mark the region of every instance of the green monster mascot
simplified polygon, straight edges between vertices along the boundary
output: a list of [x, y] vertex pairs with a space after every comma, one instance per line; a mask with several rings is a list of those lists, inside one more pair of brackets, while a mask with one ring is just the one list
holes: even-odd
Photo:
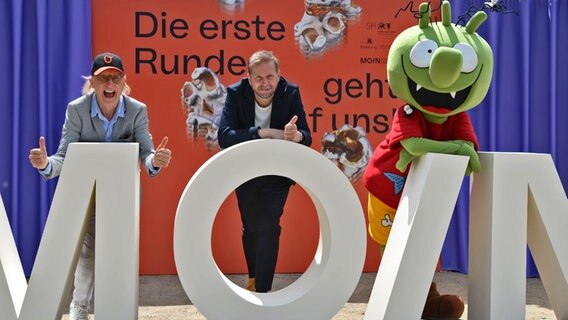
[[[488, 16], [485, 12], [479, 11], [472, 17], [465, 27], [451, 23], [451, 10], [449, 1], [443, 1], [442, 6], [442, 22], [430, 23], [430, 4], [421, 3], [418, 25], [405, 30], [394, 41], [389, 52], [387, 67], [389, 84], [392, 90], [405, 104], [396, 111], [390, 131], [374, 152], [364, 175], [364, 183], [369, 192], [368, 209], [369, 224], [368, 229], [372, 238], [380, 244], [381, 253], [384, 251], [410, 165], [413, 160], [429, 152], [470, 156], [470, 160], [465, 174], [469, 175], [472, 171], [478, 172], [481, 168], [477, 153], [478, 143], [469, 117], [465, 111], [477, 106], [484, 98], [490, 85], [493, 67], [492, 47], [475, 32]], [[440, 295], [433, 281], [421, 316], [425, 319], [457, 319], [463, 314], [464, 304], [459, 297], [452, 295]]]

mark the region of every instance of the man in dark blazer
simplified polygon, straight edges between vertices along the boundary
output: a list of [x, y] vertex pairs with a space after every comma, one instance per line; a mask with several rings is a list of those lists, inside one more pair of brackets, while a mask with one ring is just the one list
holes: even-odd
[[[226, 148], [239, 143], [255, 139], [282, 139], [310, 146], [312, 140], [298, 86], [286, 81], [279, 73], [279, 62], [272, 52], [262, 50], [256, 52], [250, 57], [248, 65], [248, 76], [228, 88], [227, 96], [218, 131], [218, 140], [221, 147]], [[242, 223], [242, 240], [249, 276], [247, 289], [258, 292], [267, 292], [271, 290], [277, 260], [281, 228], [280, 220], [290, 187], [294, 182], [287, 178], [279, 176], [261, 176], [248, 181], [237, 188], [236, 192]]]
[[[139, 157], [149, 175], [154, 177], [163, 168], [168, 166], [171, 158], [171, 151], [165, 147], [167, 142], [167, 136], [163, 140], [159, 147], [155, 151], [149, 130], [146, 105], [128, 96], [130, 89], [126, 82], [126, 78], [121, 58], [112, 53], [104, 53], [97, 56], [93, 61], [91, 75], [86, 80], [82, 96], [68, 104], [62, 135], [57, 152], [51, 156], [47, 156], [44, 137], [39, 138], [39, 148], [30, 149], [29, 159], [33, 167], [37, 168], [45, 179], [52, 179], [60, 174], [69, 144], [75, 142], [139, 142]], [[92, 298], [94, 283], [95, 219], [93, 213], [85, 238], [75, 273], [73, 298], [70, 308], [70, 320], [77, 320], [88, 319], [88, 311]]]

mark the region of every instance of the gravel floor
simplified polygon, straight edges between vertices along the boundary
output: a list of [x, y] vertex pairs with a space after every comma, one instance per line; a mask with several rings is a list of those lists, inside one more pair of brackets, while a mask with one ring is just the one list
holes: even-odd
[[[185, 293], [177, 276], [140, 276], [139, 319], [145, 320], [156, 319], [173, 320], [202, 320], [206, 319], [191, 302]], [[367, 304], [375, 279], [376, 273], [363, 273], [357, 287], [349, 300], [341, 310], [331, 320], [356, 320], [363, 319]], [[545, 291], [539, 278], [529, 278], [527, 284], [526, 319], [535, 320], [557, 320], [552, 310]], [[460, 295], [467, 304], [467, 276], [463, 274], [450, 272], [438, 272], [434, 278], [438, 285], [438, 290], [442, 293], [450, 293]], [[277, 274], [275, 278], [274, 289], [277, 290], [286, 286], [298, 278], [300, 274]], [[242, 286], [246, 283], [246, 275], [229, 275], [230, 280]], [[61, 320], [68, 320], [67, 309]], [[462, 319], [467, 319], [467, 305], [466, 310]], [[96, 319], [91, 313], [89, 320]]]

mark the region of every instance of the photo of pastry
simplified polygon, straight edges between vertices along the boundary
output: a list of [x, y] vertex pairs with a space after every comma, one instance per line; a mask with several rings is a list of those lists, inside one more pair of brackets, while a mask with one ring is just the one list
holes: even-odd
[[363, 8], [349, 0], [337, 0], [333, 1], [319, 0], [305, 0], [305, 10], [301, 19], [294, 27], [294, 34], [300, 48], [305, 55], [318, 54], [322, 54], [325, 49], [330, 48], [338, 44], [343, 37], [346, 31], [348, 21], [358, 18]]
[[186, 135], [192, 141], [204, 141], [208, 150], [217, 151], [220, 149], [217, 141], [217, 131], [226, 96], [226, 88], [219, 80], [218, 76], [210, 69], [205, 67], [198, 67], [192, 72], [191, 81], [186, 81], [181, 90], [182, 110], [187, 117], [186, 122]]
[[322, 139], [322, 148], [321, 153], [333, 162], [346, 176], [352, 183], [357, 182], [362, 175], [372, 153], [372, 149], [364, 131], [359, 127], [355, 127], [345, 124], [339, 129], [329, 132], [325, 132]]

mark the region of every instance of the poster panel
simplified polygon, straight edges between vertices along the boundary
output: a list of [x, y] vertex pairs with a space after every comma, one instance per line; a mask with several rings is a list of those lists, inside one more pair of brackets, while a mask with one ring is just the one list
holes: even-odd
[[[156, 178], [142, 177], [140, 274], [176, 274], [173, 253], [173, 230], [175, 213], [183, 189], [193, 174], [206, 160], [219, 151], [216, 130], [228, 86], [247, 76], [246, 62], [255, 50], [264, 49], [273, 51], [280, 60], [281, 75], [299, 86], [313, 138], [312, 148], [320, 152], [337, 165], [350, 180], [366, 209], [367, 193], [360, 179], [371, 153], [389, 129], [394, 110], [402, 104], [389, 90], [386, 72], [386, 62], [389, 46], [400, 31], [415, 24], [418, 5], [408, 1], [346, 0], [329, 1], [315, 0], [270, 1], [262, 0], [160, 0], [94, 0], [92, 9], [93, 31], [93, 54], [110, 51], [122, 56], [132, 96], [148, 105], [151, 132], [156, 144], [168, 135], [168, 146], [173, 152], [172, 164]], [[303, 272], [314, 256], [318, 239], [318, 223], [314, 205], [301, 187], [295, 186], [291, 191], [282, 220], [282, 233], [277, 272]], [[240, 237], [240, 219], [235, 197], [232, 193], [221, 206], [213, 228], [212, 244], [214, 257], [220, 269], [227, 273], [247, 273]], [[376, 271], [379, 261], [377, 245], [369, 238], [365, 271]]]

